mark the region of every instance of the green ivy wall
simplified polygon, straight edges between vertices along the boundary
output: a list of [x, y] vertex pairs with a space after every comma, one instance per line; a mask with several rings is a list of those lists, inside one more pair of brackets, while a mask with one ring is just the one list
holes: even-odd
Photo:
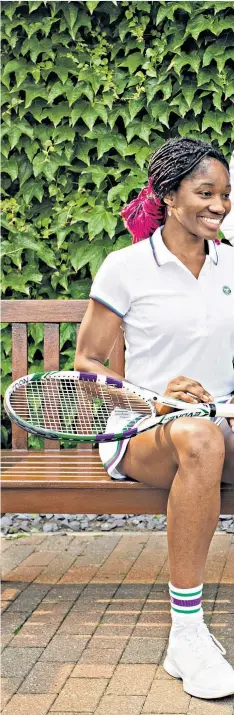
[[[118, 2], [106, 2], [2, 2], [2, 51], [3, 55], [2, 92], [2, 221], [3, 231], [2, 290], [6, 298], [86, 298], [94, 275], [108, 253], [131, 243], [119, 215], [122, 206], [136, 194], [146, 181], [148, 156], [170, 137], [185, 136], [201, 138], [221, 147], [226, 157], [231, 158], [234, 134], [234, 2]], [[61, 366], [68, 369], [73, 366], [75, 327], [64, 325], [61, 331]], [[40, 325], [30, 326], [29, 360], [33, 370], [41, 367], [43, 330]], [[3, 327], [3, 393], [11, 379], [10, 328]], [[3, 439], [7, 441], [7, 429], [3, 425]]]

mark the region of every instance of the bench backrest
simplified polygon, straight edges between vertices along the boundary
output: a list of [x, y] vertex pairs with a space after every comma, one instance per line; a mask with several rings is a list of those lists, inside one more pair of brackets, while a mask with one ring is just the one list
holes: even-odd
[[[65, 322], [76, 323], [78, 332], [88, 305], [88, 300], [67, 300], [2, 300], [2, 322], [12, 323], [12, 382], [28, 373], [28, 354], [27, 323], [44, 323], [44, 369], [49, 371], [59, 369], [60, 348], [59, 341], [60, 324]], [[116, 342], [109, 358], [109, 367], [120, 375], [124, 375], [124, 338], [122, 329], [120, 329]], [[22, 450], [27, 448], [27, 433], [16, 425], [12, 425], [12, 448]], [[59, 442], [51, 440], [44, 440], [44, 449], [59, 449]]]

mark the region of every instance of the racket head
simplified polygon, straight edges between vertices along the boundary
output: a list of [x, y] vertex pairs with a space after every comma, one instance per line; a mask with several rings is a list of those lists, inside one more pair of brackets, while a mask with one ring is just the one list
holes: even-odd
[[[136, 435], [138, 431], [137, 424], [142, 417], [155, 418], [155, 408], [152, 401], [142, 396], [141, 391], [125, 381], [99, 374], [73, 371], [51, 371], [53, 372], [36, 373], [24, 376], [12, 383], [7, 389], [4, 400], [4, 407], [10, 419], [20, 427], [31, 433], [50, 439], [69, 439], [75, 443], [84, 442], [99, 443], [119, 440]], [[107, 422], [115, 410], [122, 411], [125, 418], [124, 426], [115, 431], [108, 431]]]

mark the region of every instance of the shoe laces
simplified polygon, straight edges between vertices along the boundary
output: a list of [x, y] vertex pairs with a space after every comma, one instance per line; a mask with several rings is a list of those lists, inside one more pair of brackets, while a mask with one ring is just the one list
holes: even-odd
[[201, 659], [204, 663], [204, 654], [210, 658], [209, 664], [216, 662], [220, 662], [220, 656], [226, 654], [226, 650], [214, 635], [210, 633], [205, 623], [203, 622], [194, 628], [190, 630], [184, 632], [183, 637], [187, 640], [194, 651]]

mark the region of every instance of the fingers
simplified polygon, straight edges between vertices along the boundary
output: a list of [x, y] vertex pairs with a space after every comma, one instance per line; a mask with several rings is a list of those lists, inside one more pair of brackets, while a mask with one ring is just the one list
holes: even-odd
[[176, 392], [170, 393], [170, 397], [172, 397], [175, 399], [176, 399], [190, 403], [197, 404], [201, 401], [203, 401], [203, 400], [189, 393], [181, 391]]
[[171, 381], [170, 382], [167, 387], [167, 395], [170, 391], [170, 396], [177, 397], [177, 399], [182, 399], [188, 402], [194, 402], [198, 401], [205, 402], [213, 401], [213, 396], [207, 391], [203, 387], [199, 382], [190, 379], [183, 376], [179, 376]]

